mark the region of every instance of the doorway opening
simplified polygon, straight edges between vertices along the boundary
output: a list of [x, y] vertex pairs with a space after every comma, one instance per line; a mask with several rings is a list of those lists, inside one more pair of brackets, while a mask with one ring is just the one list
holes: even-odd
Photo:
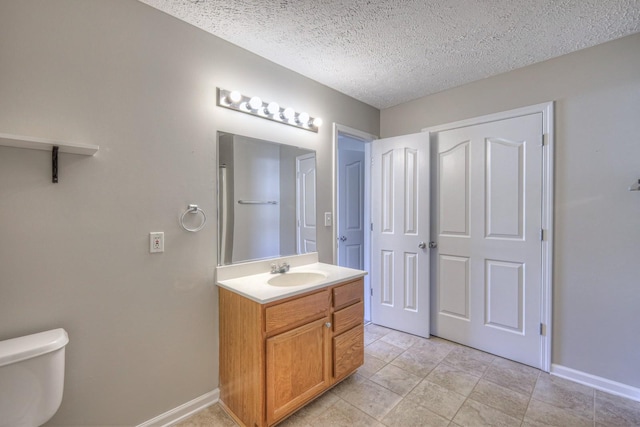
[[[335, 241], [333, 248], [333, 260], [336, 265], [363, 270], [370, 271], [370, 226], [371, 222], [370, 213], [370, 170], [371, 142], [378, 137], [340, 124], [334, 124], [334, 210], [334, 219]], [[364, 299], [365, 307], [364, 314], [366, 323], [371, 320], [371, 291], [370, 274], [364, 277], [365, 294]]]

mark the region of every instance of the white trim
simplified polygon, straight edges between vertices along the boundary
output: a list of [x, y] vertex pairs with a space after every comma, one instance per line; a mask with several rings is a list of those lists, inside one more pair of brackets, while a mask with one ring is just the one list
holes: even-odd
[[545, 325], [544, 333], [541, 337], [541, 369], [548, 373], [551, 368], [552, 318], [552, 297], [553, 245], [554, 177], [553, 173], [554, 169], [553, 155], [554, 151], [554, 102], [548, 102], [539, 104], [473, 118], [422, 129], [423, 132], [435, 133], [470, 126], [518, 117], [542, 112], [543, 122], [543, 138], [544, 136], [542, 183], [542, 227], [545, 232], [545, 237], [542, 243], [542, 273], [541, 306], [540, 321]]
[[555, 145], [554, 124], [554, 102], [550, 102], [532, 107], [543, 113], [543, 145], [542, 200], [542, 226], [545, 235], [542, 244], [542, 270], [541, 321], [545, 326], [544, 334], [541, 341], [541, 369], [549, 373], [551, 367], [552, 320], [553, 288], [553, 249], [554, 229], [553, 225], [554, 211], [554, 149]]
[[560, 365], [552, 364], [551, 367], [551, 374], [566, 379], [612, 394], [620, 396], [637, 401], [640, 401], [640, 388], [638, 388], [610, 380]]
[[486, 123], [533, 114], [539, 112], [544, 114], [548, 112], [548, 107], [553, 108], [553, 101], [552, 101], [500, 112], [481, 116], [449, 123], [421, 129], [424, 132], [438, 132]]
[[210, 406], [218, 402], [220, 394], [220, 390], [218, 388], [194, 399], [138, 425], [137, 427], [168, 427], [176, 424], [181, 421]]

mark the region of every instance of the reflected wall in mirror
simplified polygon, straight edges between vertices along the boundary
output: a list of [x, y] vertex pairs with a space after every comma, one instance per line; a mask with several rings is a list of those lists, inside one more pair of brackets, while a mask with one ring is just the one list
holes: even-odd
[[218, 265], [225, 265], [254, 260], [307, 253], [316, 251], [316, 164], [314, 151], [277, 143], [218, 131]]

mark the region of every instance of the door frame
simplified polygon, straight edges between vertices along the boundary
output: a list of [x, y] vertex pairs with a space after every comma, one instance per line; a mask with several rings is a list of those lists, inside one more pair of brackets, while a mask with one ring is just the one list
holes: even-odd
[[[538, 113], [542, 113], [543, 133], [543, 140], [539, 142], [543, 146], [542, 159], [542, 246], [541, 299], [541, 359], [541, 369], [549, 373], [551, 366], [552, 324], [553, 270], [553, 237], [554, 183], [554, 101], [543, 103], [440, 125], [424, 128], [422, 132], [428, 132], [432, 135], [444, 131]], [[432, 175], [437, 169], [432, 168]], [[434, 286], [433, 279], [430, 286]], [[432, 179], [434, 185], [436, 180]], [[434, 205], [431, 202], [432, 210]]]
[[[338, 205], [338, 167], [337, 160], [339, 136], [344, 135], [354, 139], [362, 141], [365, 146], [365, 171], [364, 194], [364, 206], [363, 206], [365, 230], [364, 237], [364, 269], [370, 272], [371, 234], [370, 228], [371, 220], [371, 211], [370, 207], [371, 189], [370, 177], [371, 155], [370, 143], [374, 140], [378, 139], [378, 136], [343, 125], [333, 122], [333, 129], [332, 158], [332, 175], [333, 179], [332, 194], [332, 210], [331, 217], [333, 218], [332, 227], [333, 242], [332, 249], [332, 256], [333, 264], [338, 265], [338, 221], [339, 221], [337, 209]], [[364, 316], [366, 320], [371, 320], [371, 289], [370, 276], [367, 274], [364, 278], [364, 296], [365, 308]]]

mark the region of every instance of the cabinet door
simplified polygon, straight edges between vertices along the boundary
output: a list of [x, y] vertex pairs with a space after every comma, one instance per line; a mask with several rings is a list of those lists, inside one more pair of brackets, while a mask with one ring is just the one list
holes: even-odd
[[327, 388], [330, 381], [330, 370], [329, 361], [331, 353], [329, 343], [330, 337], [329, 318], [327, 317], [302, 326], [288, 332], [277, 335], [266, 340], [266, 374], [267, 424], [270, 425], [296, 409], [307, 401]]
[[355, 327], [348, 331], [340, 335], [333, 338], [333, 374], [335, 379], [338, 380], [352, 372], [364, 364], [364, 330], [363, 325]]

